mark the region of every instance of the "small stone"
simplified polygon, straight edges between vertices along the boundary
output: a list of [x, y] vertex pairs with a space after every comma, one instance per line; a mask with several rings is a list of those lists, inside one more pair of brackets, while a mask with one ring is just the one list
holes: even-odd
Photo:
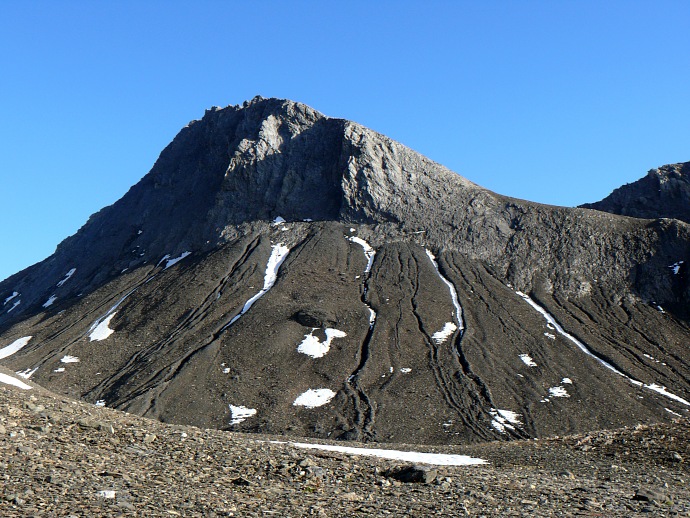
[[570, 479], [575, 479], [575, 475], [571, 472], [566, 470], [566, 471], [561, 472], [560, 471], [559, 476]]
[[656, 502], [663, 502], [667, 500], [665, 493], [663, 491], [647, 488], [639, 488], [633, 497], [633, 500], [639, 501]]
[[672, 456], [672, 460], [675, 462], [677, 462], [682, 463], [684, 460], [682, 456], [676, 452], [673, 452]]
[[158, 437], [154, 434], [146, 434], [143, 440], [144, 444], [150, 444], [154, 442], [157, 438]]
[[97, 497], [101, 497], [107, 499], [114, 499], [116, 496], [116, 491], [112, 490], [100, 490], [96, 492]]

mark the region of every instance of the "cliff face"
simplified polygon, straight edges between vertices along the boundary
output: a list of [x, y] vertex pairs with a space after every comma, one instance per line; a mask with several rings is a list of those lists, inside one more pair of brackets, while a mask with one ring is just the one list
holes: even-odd
[[688, 335], [690, 226], [675, 219], [640, 220], [591, 210], [552, 207], [504, 197], [484, 189], [394, 141], [351, 122], [325, 117], [307, 106], [284, 100], [257, 98], [241, 106], [210, 110], [183, 130], [162, 153], [152, 170], [119, 201], [92, 216], [78, 233], [62, 242], [54, 255], [0, 283], [0, 348], [12, 346], [2, 363], [57, 391], [168, 421], [242, 430], [361, 439], [442, 443], [531, 436], [661, 420], [690, 407]]

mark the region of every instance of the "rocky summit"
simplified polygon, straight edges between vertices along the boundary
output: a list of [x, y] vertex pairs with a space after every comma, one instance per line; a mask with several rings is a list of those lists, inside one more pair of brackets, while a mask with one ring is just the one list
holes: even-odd
[[550, 436], [664, 422], [690, 415], [690, 226], [688, 222], [688, 165], [667, 166], [588, 209], [547, 206], [495, 194], [394, 141], [350, 121], [327, 117], [301, 103], [258, 97], [242, 105], [211, 109], [184, 128], [161, 154], [151, 171], [119, 201], [95, 214], [49, 258], [0, 282], [0, 363], [54, 393], [175, 424], [227, 430], [331, 439], [447, 445]]

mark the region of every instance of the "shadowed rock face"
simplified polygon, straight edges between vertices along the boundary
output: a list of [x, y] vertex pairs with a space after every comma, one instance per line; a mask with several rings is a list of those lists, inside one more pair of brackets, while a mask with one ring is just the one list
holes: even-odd
[[163, 152], [151, 171], [118, 202], [92, 216], [80, 231], [63, 242], [54, 255], [0, 283], [0, 350], [29, 335], [28, 343], [0, 361], [53, 390], [167, 421], [225, 429], [389, 442], [448, 443], [540, 436], [669, 419], [690, 409], [689, 297], [690, 226], [674, 219], [641, 220], [590, 210], [546, 206], [497, 195], [480, 187], [394, 141], [351, 122], [329, 118], [298, 102], [257, 98], [241, 106], [210, 110], [183, 130]]
[[660, 218], [670, 218], [690, 222], [690, 162], [662, 166], [657, 169], [650, 170], [646, 176], [635, 182], [623, 186], [613, 191], [609, 196], [598, 202], [582, 205], [582, 207], [639, 218], [655, 219]]

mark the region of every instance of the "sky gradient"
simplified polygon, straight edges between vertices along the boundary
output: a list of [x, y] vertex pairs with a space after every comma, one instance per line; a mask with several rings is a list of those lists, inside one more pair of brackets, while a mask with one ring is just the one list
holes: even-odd
[[601, 199], [619, 186], [642, 177], [652, 167], [690, 160], [690, 1], [572, 1], [288, 2], [162, 1], [0, 1], [0, 204], [3, 216], [0, 222], [0, 280], [52, 254], [57, 244], [85, 223], [89, 215], [116, 201], [151, 168], [159, 153], [188, 121], [200, 118], [206, 108], [240, 103], [257, 95], [302, 101], [329, 116], [351, 119], [401, 142], [479, 184], [498, 193], [549, 204], [572, 206]]

